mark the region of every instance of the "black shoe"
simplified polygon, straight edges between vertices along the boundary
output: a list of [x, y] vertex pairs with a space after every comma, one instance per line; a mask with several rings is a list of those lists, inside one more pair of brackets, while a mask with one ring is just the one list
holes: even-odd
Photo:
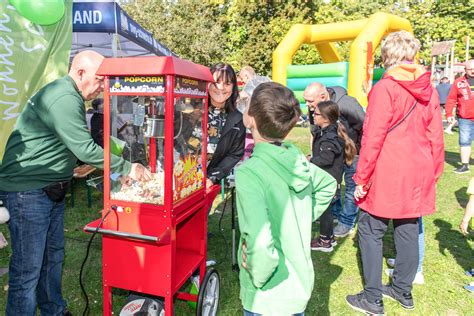
[[401, 306], [405, 309], [409, 310], [413, 310], [415, 306], [414, 305], [413, 297], [412, 297], [411, 293], [406, 293], [400, 294], [396, 292], [392, 286], [393, 285], [383, 285], [382, 290], [382, 292], [383, 296], [394, 300], [399, 302]]
[[346, 300], [350, 307], [354, 308], [353, 309], [366, 314], [367, 315], [384, 315], [384, 306], [382, 300], [377, 300], [373, 303], [368, 301], [365, 296], [364, 291], [363, 291], [358, 294], [346, 296]]
[[331, 239], [324, 239], [319, 236], [311, 240], [311, 249], [317, 251], [328, 252], [332, 252], [334, 248], [333, 247]]
[[458, 173], [456, 174], [460, 174], [469, 173], [469, 169], [468, 165], [462, 164], [464, 165], [462, 165], [454, 170], [453, 172]]

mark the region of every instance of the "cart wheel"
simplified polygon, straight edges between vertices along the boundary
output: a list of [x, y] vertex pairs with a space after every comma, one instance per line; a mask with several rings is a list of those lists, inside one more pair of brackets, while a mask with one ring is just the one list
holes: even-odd
[[121, 310], [119, 315], [122, 316], [144, 315], [151, 316], [165, 316], [165, 312], [164, 303], [161, 299], [153, 299], [149, 297], [141, 296], [133, 294], [129, 296], [127, 304]]
[[206, 273], [200, 287], [198, 296], [197, 307], [197, 316], [216, 316], [217, 312], [219, 300], [220, 288], [220, 279], [219, 275], [215, 269], [210, 268]]

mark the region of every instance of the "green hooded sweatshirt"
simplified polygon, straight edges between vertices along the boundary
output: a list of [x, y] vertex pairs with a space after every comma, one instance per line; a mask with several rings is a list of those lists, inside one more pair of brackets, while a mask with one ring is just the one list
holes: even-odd
[[[26, 191], [43, 188], [52, 183], [63, 181], [69, 181], [73, 175], [73, 171], [78, 159], [95, 167], [103, 169], [103, 149], [94, 142], [87, 128], [84, 101], [73, 79], [69, 76], [65, 76], [50, 83], [38, 91], [27, 103], [19, 117], [7, 142], [4, 156], [0, 166], [0, 191]], [[130, 172], [131, 164], [127, 161], [111, 154], [111, 170], [125, 175]]]
[[[314, 281], [314, 273], [310, 245], [312, 233], [312, 223], [326, 210], [334, 196], [337, 185], [333, 177], [308, 161], [300, 150], [290, 143], [284, 143], [280, 146], [268, 143], [257, 143], [251, 157], [236, 170], [237, 205], [241, 235], [239, 249], [240, 281], [241, 287], [240, 296], [244, 308], [248, 311], [265, 315], [290, 315], [304, 311], [312, 293]], [[242, 268], [242, 245], [245, 241], [247, 248], [247, 269]]]

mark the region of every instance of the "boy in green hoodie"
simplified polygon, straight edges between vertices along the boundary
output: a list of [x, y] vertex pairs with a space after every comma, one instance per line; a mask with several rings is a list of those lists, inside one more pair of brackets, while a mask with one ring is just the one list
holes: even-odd
[[240, 238], [239, 252], [240, 278], [241, 289], [240, 293], [245, 315], [302, 315], [311, 296], [314, 280], [314, 273], [310, 247], [312, 222], [316, 220], [329, 205], [336, 191], [336, 180], [323, 170], [308, 162], [303, 153], [293, 145], [282, 141], [294, 126], [301, 113], [299, 103], [291, 91], [280, 84], [270, 82], [259, 85], [255, 90], [248, 109], [244, 112], [244, 125], [251, 130], [255, 143], [253, 154], [236, 172], [237, 205], [239, 218]]

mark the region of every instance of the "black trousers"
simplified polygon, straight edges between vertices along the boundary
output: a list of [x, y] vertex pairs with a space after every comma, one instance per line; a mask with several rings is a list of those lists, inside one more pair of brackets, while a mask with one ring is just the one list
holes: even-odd
[[328, 237], [328, 238], [333, 236], [333, 218], [332, 209], [333, 203], [330, 204], [330, 205], [323, 213], [320, 217], [320, 235], [323, 236]]
[[[382, 253], [383, 243], [382, 239], [386, 232], [390, 219], [378, 217], [361, 210], [359, 217], [358, 232], [358, 238], [361, 255], [365, 285], [364, 290], [367, 299], [370, 303], [382, 298], [382, 269], [383, 257]], [[411, 292], [412, 288], [412, 283], [415, 277], [418, 265], [419, 254], [418, 243], [418, 218], [411, 218], [409, 219], [393, 219], [394, 233], [394, 240], [396, 251], [396, 263], [394, 269], [392, 280], [392, 285], [395, 291], [402, 293]]]

